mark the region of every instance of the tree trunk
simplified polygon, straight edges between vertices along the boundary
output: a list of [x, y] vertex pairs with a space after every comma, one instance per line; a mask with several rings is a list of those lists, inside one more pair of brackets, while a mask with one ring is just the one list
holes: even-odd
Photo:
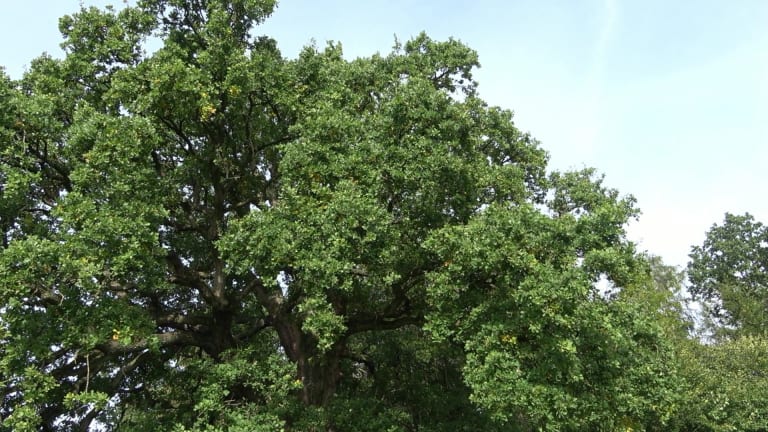
[[302, 331], [299, 323], [282, 321], [274, 323], [283, 348], [288, 358], [296, 364], [298, 377], [303, 385], [301, 392], [301, 399], [304, 404], [314, 406], [326, 406], [334, 395], [341, 375], [340, 364], [341, 355], [344, 350], [344, 340], [337, 341], [327, 352], [320, 352], [317, 348], [317, 341], [315, 337]]
[[341, 376], [340, 361], [343, 343], [336, 343], [328, 352], [322, 353], [317, 353], [307, 356], [300, 356], [297, 360], [297, 370], [303, 385], [301, 396], [302, 400], [306, 405], [317, 406], [326, 406], [335, 394], [338, 382]]

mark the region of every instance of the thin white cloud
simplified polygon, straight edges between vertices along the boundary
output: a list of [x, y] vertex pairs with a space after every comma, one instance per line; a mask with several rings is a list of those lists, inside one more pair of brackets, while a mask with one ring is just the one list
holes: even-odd
[[579, 143], [582, 150], [589, 154], [595, 152], [605, 122], [602, 114], [604, 98], [603, 94], [606, 60], [611, 42], [614, 36], [618, 13], [618, 8], [615, 0], [603, 0], [602, 5], [602, 21], [593, 46], [591, 64], [585, 83], [585, 92], [580, 117], [580, 125], [573, 138]]
[[618, 14], [618, 6], [616, 0], [603, 0], [603, 15], [602, 23], [594, 48], [594, 57], [591, 76], [597, 86], [602, 79], [605, 66], [605, 61], [609, 47], [614, 35]]

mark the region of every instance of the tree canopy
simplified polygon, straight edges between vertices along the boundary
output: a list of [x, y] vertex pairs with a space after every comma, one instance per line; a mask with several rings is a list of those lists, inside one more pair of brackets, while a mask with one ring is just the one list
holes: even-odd
[[[383, 55], [347, 60], [339, 44], [306, 47], [296, 59], [283, 58], [274, 39], [258, 35], [258, 26], [276, 6], [269, 0], [141, 0], [120, 9], [84, 9], [61, 20], [65, 58], [38, 57], [21, 80], [0, 79], [0, 225], [3, 231], [0, 258], [0, 415], [6, 430], [118, 430], [281, 431], [603, 430], [632, 429], [664, 430], [675, 409], [677, 383], [672, 348], [655, 316], [639, 303], [600, 293], [599, 282], [638, 291], [650, 286], [648, 264], [625, 237], [624, 224], [638, 214], [633, 199], [607, 187], [594, 170], [548, 173], [546, 151], [513, 124], [511, 111], [489, 106], [480, 98], [472, 72], [478, 65], [477, 53], [456, 40], [435, 41], [423, 34]], [[147, 39], [160, 41], [159, 50], [147, 53]]]
[[768, 325], [768, 227], [757, 221], [749, 214], [740, 215], [726, 214], [722, 225], [715, 224], [707, 233], [703, 245], [692, 247], [691, 258], [688, 270], [692, 293], [705, 302], [712, 317], [723, 326], [719, 329], [725, 331], [736, 329], [740, 334], [765, 335]]

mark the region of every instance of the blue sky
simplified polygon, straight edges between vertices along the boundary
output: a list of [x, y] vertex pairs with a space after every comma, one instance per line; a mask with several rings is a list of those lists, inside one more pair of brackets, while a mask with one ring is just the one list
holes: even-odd
[[[286, 57], [294, 57], [302, 46], [314, 39], [320, 46], [327, 40], [341, 41], [348, 58], [389, 52], [396, 36], [403, 41], [424, 31], [437, 40], [455, 36], [478, 51], [482, 68], [476, 72], [481, 94], [490, 103], [515, 110], [517, 127], [532, 133], [551, 154], [552, 168], [563, 169], [591, 166], [606, 174], [606, 184], [637, 197], [644, 215], [630, 226], [630, 237], [640, 243], [640, 248], [662, 256], [669, 264], [684, 265], [691, 245], [702, 243], [706, 230], [727, 212], [749, 212], [768, 224], [768, 166], [768, 2], [761, 0], [642, 0], [549, 0], [545, 1], [479, 0], [469, 1], [447, 0], [284, 0], [260, 31], [276, 38]], [[31, 59], [44, 51], [59, 55], [57, 18], [80, 7], [79, 0], [32, 0], [5, 4], [0, 20], [0, 63], [17, 79]], [[105, 5], [110, 1], [84, 0], [85, 5]]]

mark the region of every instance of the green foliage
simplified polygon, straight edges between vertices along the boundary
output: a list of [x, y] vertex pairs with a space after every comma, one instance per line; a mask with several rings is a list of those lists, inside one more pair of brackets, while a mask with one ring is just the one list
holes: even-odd
[[[467, 355], [463, 376], [473, 392], [471, 398], [498, 420], [551, 430], [612, 429], [627, 418], [644, 425], [664, 425], [676, 383], [670, 367], [671, 352], [656, 326], [634, 305], [600, 299], [594, 287], [598, 274], [591, 274], [595, 267], [577, 263], [577, 256], [593, 257], [599, 250], [584, 250], [580, 237], [570, 234], [578, 231], [581, 224], [595, 223], [590, 214], [551, 218], [529, 207], [500, 208], [493, 206], [469, 223], [427, 243], [447, 257], [444, 268], [432, 278], [430, 294], [436, 312], [429, 317], [428, 328], [435, 334], [464, 344]], [[604, 271], [617, 269], [622, 277], [627, 277], [627, 269], [622, 266], [603, 266]], [[608, 243], [596, 242], [593, 247], [606, 247]], [[618, 258], [610, 262], [627, 262]]]
[[697, 430], [717, 432], [736, 431], [762, 431], [768, 428], [768, 365], [765, 354], [768, 349], [768, 341], [763, 337], [745, 336], [713, 345], [701, 345], [690, 342], [681, 347], [681, 375], [685, 381], [684, 393], [686, 400], [682, 405], [677, 419], [672, 423], [680, 430]]
[[711, 315], [723, 326], [719, 331], [729, 333], [729, 328], [736, 329], [738, 333], [763, 335], [768, 327], [768, 269], [768, 228], [748, 214], [741, 216], [726, 214], [723, 225], [714, 225], [710, 230], [703, 245], [693, 247], [688, 272], [691, 284], [690, 289], [695, 296], [705, 302]]
[[686, 340], [678, 345], [679, 370], [684, 383], [679, 412], [671, 424], [680, 430], [724, 431], [758, 431], [768, 429], [768, 381], [765, 376], [768, 369], [765, 355], [768, 344], [765, 338], [766, 322], [766, 285], [768, 278], [765, 265], [768, 260], [768, 229], [749, 214], [741, 216], [726, 214], [723, 224], [713, 226], [707, 233], [703, 245], [692, 247], [691, 260], [688, 266], [689, 290], [704, 306], [705, 317], [713, 327], [706, 329], [710, 332], [709, 345]]
[[657, 256], [649, 255], [646, 259], [647, 268], [643, 277], [633, 284], [628, 285], [615, 294], [616, 298], [633, 304], [644, 309], [646, 313], [653, 315], [655, 320], [663, 329], [667, 337], [676, 343], [686, 340], [694, 334], [694, 318], [688, 308], [688, 302], [685, 290], [686, 272], [676, 267], [664, 264], [661, 258]]
[[[472, 74], [478, 54], [457, 41], [437, 42], [422, 34], [385, 55], [346, 61], [339, 45], [305, 48], [296, 60], [283, 59], [274, 40], [255, 35], [276, 4], [269, 0], [142, 0], [121, 9], [84, 9], [61, 20], [65, 59], [37, 58], [21, 80], [0, 79], [0, 226], [3, 238], [0, 254], [0, 377], [3, 427], [19, 430], [84, 430], [95, 423], [112, 430], [243, 431], [573, 430], [664, 429], [676, 409], [676, 362], [656, 310], [634, 301], [652, 290], [647, 262], [625, 238], [624, 223], [637, 215], [633, 199], [606, 187], [593, 170], [547, 174], [547, 155], [533, 138], [515, 128], [510, 111], [488, 106], [479, 96]], [[152, 35], [163, 41], [159, 50], [147, 55], [142, 43]], [[596, 286], [604, 280], [623, 295], [604, 296]]]

